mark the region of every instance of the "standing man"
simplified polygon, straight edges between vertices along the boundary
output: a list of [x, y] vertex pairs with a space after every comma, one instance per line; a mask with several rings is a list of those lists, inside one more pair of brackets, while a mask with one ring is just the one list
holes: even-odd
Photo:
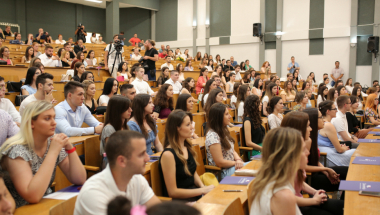
[[83, 25], [79, 25], [75, 32], [76, 38], [78, 42], [79, 39], [83, 39], [82, 40], [85, 44], [86, 40], [87, 32], [83, 29], [85, 29], [85, 26]]
[[232, 56], [230, 57], [231, 65], [234, 67], [238, 64], [237, 61], [234, 61], [234, 57]]
[[[116, 54], [115, 46], [114, 44], [118, 41], [119, 41], [117, 33], [113, 38], [114, 43], [110, 44], [107, 45], [105, 51], [105, 59], [104, 57], [105, 70], [109, 70], [110, 74], [111, 74], [112, 77], [116, 79], [117, 77], [118, 66], [122, 61], [122, 55], [119, 55], [115, 62]], [[123, 53], [124, 51], [123, 47], [122, 50], [119, 52]], [[114, 64], [114, 69], [113, 71], [110, 71], [111, 70]]]
[[336, 82], [342, 78], [344, 74], [343, 68], [342, 70], [340, 67], [340, 63], [341, 62], [337, 61], [335, 63], [335, 67], [336, 68], [332, 69], [330, 77], [332, 78], [331, 86], [334, 86]]
[[288, 65], [287, 70], [290, 71], [288, 72], [293, 74], [296, 69], [299, 70], [300, 70], [299, 64], [296, 62], [295, 63], [295, 58], [293, 55], [291, 58], [291, 61]]
[[134, 38], [133, 36], [128, 42], [133, 46], [136, 44], [134, 43], [140, 43], [141, 41], [137, 36], [137, 34], [134, 34]]
[[155, 81], [156, 79], [156, 67], [155, 63], [158, 59], [158, 53], [156, 49], [154, 47], [155, 43], [153, 40], [147, 39], [149, 40], [146, 40], [144, 45], [146, 50], [145, 52], [144, 61], [147, 61], [147, 64], [148, 68], [145, 68], [145, 74], [149, 75], [148, 76], [148, 79], [151, 80]]
[[53, 47], [49, 45], [46, 45], [45, 48], [45, 53], [39, 56], [40, 59], [42, 64], [45, 66], [43, 67], [55, 67], [60, 66], [59, 58], [56, 54], [56, 56], [53, 56]]

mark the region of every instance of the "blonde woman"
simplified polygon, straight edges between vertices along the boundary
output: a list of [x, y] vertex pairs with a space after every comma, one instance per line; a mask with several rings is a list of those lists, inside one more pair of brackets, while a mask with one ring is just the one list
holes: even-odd
[[61, 54], [61, 55], [60, 59], [62, 63], [62, 67], [71, 67], [72, 62], [68, 59], [70, 59], [70, 52], [68, 51], [63, 50]]
[[97, 106], [98, 106], [96, 101], [95, 103], [94, 97], [96, 92], [95, 83], [92, 81], [88, 80], [84, 80], [82, 83], [84, 90], [84, 98], [85, 98], [83, 102], [90, 111], [92, 115], [96, 113]]
[[293, 186], [297, 170], [306, 168], [307, 162], [306, 146], [300, 132], [292, 128], [276, 128], [269, 131], [265, 137], [263, 142], [262, 155], [262, 165], [253, 183], [253, 189], [251, 194], [253, 201], [248, 203], [251, 205], [250, 215], [256, 214], [289, 215], [301, 215], [300, 209], [298, 208], [295, 193]]
[[292, 81], [291, 79], [290, 81], [286, 81], [284, 84], [284, 89], [280, 94], [281, 97], [283, 101], [294, 101], [296, 93], [293, 88]]
[[77, 185], [82, 185], [86, 180], [86, 172], [73, 146], [65, 134], [55, 134], [56, 123], [54, 106], [46, 101], [36, 101], [29, 104], [24, 111], [22, 115], [22, 122], [20, 128], [20, 132], [6, 141], [0, 149], [0, 155], [2, 171], [7, 173], [4, 179], [6, 185], [16, 202], [16, 207], [20, 207], [29, 203], [38, 203], [44, 195], [52, 193], [50, 186], [54, 182], [56, 166], [59, 166], [62, 171], [70, 182]]

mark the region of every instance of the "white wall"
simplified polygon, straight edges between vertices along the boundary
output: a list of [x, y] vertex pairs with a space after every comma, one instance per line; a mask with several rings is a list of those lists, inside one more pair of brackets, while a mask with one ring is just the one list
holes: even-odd
[[[362, 86], [366, 85], [370, 87], [372, 86], [372, 80], [374, 80], [377, 78], [372, 78], [372, 66], [356, 66], [356, 82], [360, 82]], [[377, 80], [379, 80], [378, 78]]]
[[283, 30], [282, 40], [308, 39], [309, 21], [310, 1], [304, 0], [283, 0], [283, 27], [282, 32]]
[[350, 41], [348, 36], [344, 38], [329, 38], [324, 40], [324, 55], [309, 55], [309, 40], [305, 40], [283, 41], [282, 44], [282, 66], [281, 64], [282, 77], [286, 77], [287, 72], [287, 66], [290, 61], [290, 57], [294, 56], [296, 61], [300, 66], [300, 75], [305, 79], [310, 72], [314, 72], [317, 82], [321, 79], [324, 73], [330, 73], [334, 66], [334, 61], [340, 61], [340, 66], [344, 70], [346, 75], [343, 78], [344, 82], [348, 78], [349, 58]]
[[[276, 49], [268, 49], [270, 50], [265, 50], [265, 61], [268, 61], [270, 63], [271, 67], [271, 71], [275, 72], [276, 70]], [[261, 67], [262, 63], [260, 63], [260, 65], [259, 70]]]
[[[325, 0], [324, 25], [324, 37], [341, 37], [350, 36], [350, 32], [351, 10], [351, 1], [345, 0]], [[339, 8], [339, 12], [338, 13], [337, 8]]]
[[259, 70], [258, 54], [259, 44], [257, 43], [251, 43], [249, 44], [238, 44], [226, 45], [210, 46], [210, 53], [214, 58], [218, 54], [223, 58], [228, 59], [232, 56], [234, 56], [235, 62], [236, 60], [239, 64], [247, 59], [251, 60], [250, 61], [250, 65], [256, 69], [254, 70]]

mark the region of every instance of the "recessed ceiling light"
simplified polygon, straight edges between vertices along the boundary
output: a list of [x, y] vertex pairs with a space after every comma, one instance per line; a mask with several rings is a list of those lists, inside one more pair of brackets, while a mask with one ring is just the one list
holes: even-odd
[[102, 3], [102, 1], [98, 0], [84, 0], [87, 1], [98, 3]]

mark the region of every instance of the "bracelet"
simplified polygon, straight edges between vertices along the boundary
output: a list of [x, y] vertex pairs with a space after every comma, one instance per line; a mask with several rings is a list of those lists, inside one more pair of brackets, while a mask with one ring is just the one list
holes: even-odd
[[242, 161], [242, 159], [236, 159], [238, 160], [234, 160], [237, 161], [239, 160]]
[[64, 150], [68, 153], [66, 154], [70, 154], [76, 151], [76, 147], [73, 147], [73, 148], [69, 150]]

